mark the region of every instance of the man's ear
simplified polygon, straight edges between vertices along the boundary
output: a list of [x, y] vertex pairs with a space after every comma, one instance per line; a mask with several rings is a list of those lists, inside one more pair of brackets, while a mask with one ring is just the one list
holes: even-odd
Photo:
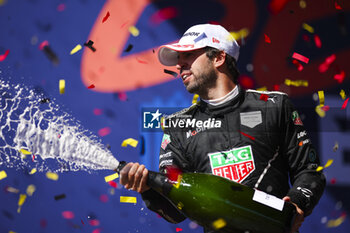
[[220, 68], [225, 62], [226, 58], [226, 53], [224, 51], [220, 51], [220, 53], [214, 58], [213, 63], [216, 68]]

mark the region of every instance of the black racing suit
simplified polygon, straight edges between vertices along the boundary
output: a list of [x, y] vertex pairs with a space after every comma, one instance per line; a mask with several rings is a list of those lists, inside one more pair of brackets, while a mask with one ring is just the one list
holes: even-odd
[[[160, 171], [165, 173], [168, 166], [176, 166], [184, 172], [190, 172], [211, 173], [222, 176], [281, 198], [287, 196], [303, 210], [306, 216], [310, 214], [322, 195], [325, 185], [325, 178], [322, 172], [315, 172], [319, 164], [319, 159], [300, 118], [286, 94], [279, 92], [260, 92], [252, 90], [240, 90], [238, 95], [228, 102], [218, 106], [212, 106], [203, 101], [168, 117], [168, 121], [176, 122], [176, 119], [190, 121], [188, 127], [184, 129], [174, 128], [164, 128], [164, 135], [160, 152], [159, 167]], [[185, 216], [165, 198], [154, 190], [150, 189], [142, 194], [143, 199], [149, 209], [158, 213], [170, 222], [177, 223], [184, 220]], [[193, 127], [193, 121], [202, 121], [204, 127]], [[225, 157], [231, 151], [235, 151], [236, 155], [229, 158]], [[288, 186], [290, 181], [292, 187]], [[203, 122], [207, 121], [206, 126]]]

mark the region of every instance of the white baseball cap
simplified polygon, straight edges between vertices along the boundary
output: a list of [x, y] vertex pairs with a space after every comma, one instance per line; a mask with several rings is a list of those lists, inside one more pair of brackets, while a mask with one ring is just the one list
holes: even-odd
[[216, 48], [223, 51], [233, 57], [237, 62], [239, 55], [239, 46], [237, 42], [229, 32], [223, 27], [219, 25], [209, 24], [200, 24], [191, 27], [186, 31], [178, 42], [173, 44], [163, 45], [159, 47], [158, 54], [158, 58], [161, 63], [166, 66], [174, 66], [177, 64], [178, 56], [178, 52], [186, 51], [190, 51], [200, 49], [206, 47], [211, 47]]

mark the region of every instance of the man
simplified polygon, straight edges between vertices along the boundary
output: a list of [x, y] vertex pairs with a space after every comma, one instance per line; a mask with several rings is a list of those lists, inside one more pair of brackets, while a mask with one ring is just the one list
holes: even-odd
[[[158, 52], [159, 61], [165, 66], [176, 66], [188, 92], [197, 94], [202, 98], [200, 102], [171, 116], [168, 120], [174, 117], [188, 117], [197, 121], [215, 121], [215, 125], [210, 123], [205, 127], [194, 127], [188, 130], [182, 130], [171, 128], [165, 129], [160, 154], [160, 172], [166, 173], [169, 167], [175, 167], [180, 169], [184, 172], [192, 172], [213, 173], [276, 196], [295, 205], [298, 213], [293, 225], [292, 232], [297, 231], [306, 216], [310, 214], [322, 195], [325, 184], [325, 178], [321, 172], [315, 172], [319, 164], [319, 159], [304, 128], [301, 119], [285, 93], [277, 92], [262, 92], [251, 90], [243, 90], [237, 84], [238, 72], [235, 65], [239, 55], [239, 47], [237, 43], [226, 29], [218, 25], [202, 24], [193, 26], [186, 31], [178, 43], [161, 46]], [[129, 163], [121, 172], [121, 182], [125, 187], [140, 192], [148, 208], [162, 215], [167, 221], [176, 223], [185, 219], [181, 212], [172, 205], [160, 194], [148, 187], [146, 183], [148, 171], [144, 166], [137, 163]], [[240, 153], [243, 147], [248, 156], [232, 156]], [[230, 169], [223, 170], [223, 165]], [[288, 179], [292, 185], [290, 188]]]

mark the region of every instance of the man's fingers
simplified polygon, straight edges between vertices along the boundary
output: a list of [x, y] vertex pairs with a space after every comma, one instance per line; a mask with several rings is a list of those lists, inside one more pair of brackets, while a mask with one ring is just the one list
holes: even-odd
[[124, 166], [124, 167], [120, 172], [120, 183], [125, 186], [128, 184], [128, 175], [129, 171], [133, 165], [133, 163], [128, 163], [128, 164]]
[[141, 166], [138, 166], [136, 173], [135, 171], [133, 186], [132, 185], [132, 190], [136, 191], [140, 188], [139, 187], [141, 180], [143, 172], [143, 171], [145, 168], [145, 166], [143, 165], [139, 165]]
[[139, 166], [139, 164], [138, 163], [134, 163], [130, 169], [128, 173], [128, 185], [129, 183], [128, 187], [125, 188], [133, 188], [134, 185], [135, 175]]
[[149, 189], [149, 187], [147, 185], [148, 174], [148, 170], [145, 168], [143, 171], [142, 178], [140, 183], [139, 188], [137, 191], [140, 193]]

